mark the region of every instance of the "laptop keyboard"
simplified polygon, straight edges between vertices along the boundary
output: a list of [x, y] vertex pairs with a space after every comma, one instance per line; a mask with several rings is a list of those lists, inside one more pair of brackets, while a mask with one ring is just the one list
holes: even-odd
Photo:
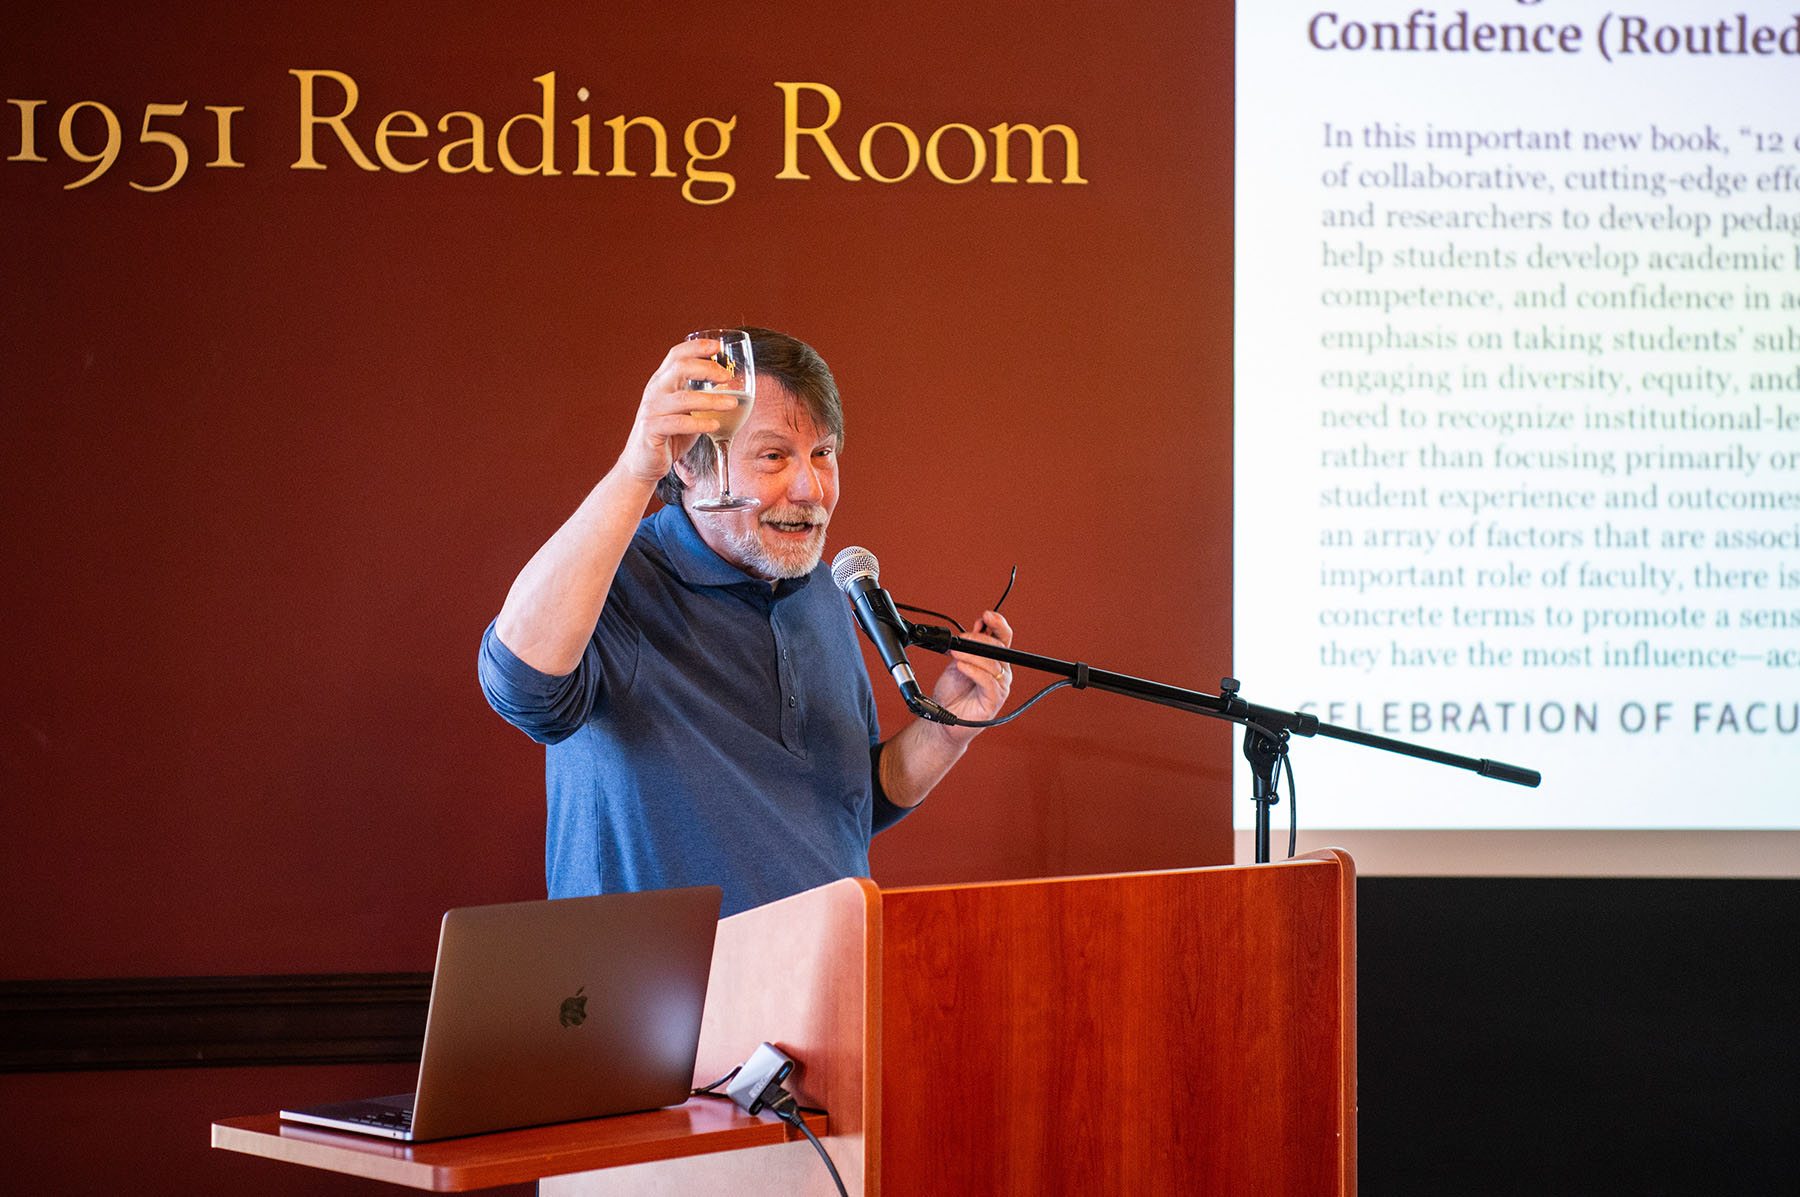
[[413, 1120], [415, 1094], [408, 1094], [386, 1099], [376, 1099], [357, 1103], [354, 1108], [341, 1112], [338, 1116], [346, 1122], [387, 1130], [410, 1131]]
[[345, 1119], [359, 1124], [387, 1129], [410, 1130], [412, 1122], [412, 1111], [408, 1108], [394, 1110], [373, 1110], [361, 1112]]

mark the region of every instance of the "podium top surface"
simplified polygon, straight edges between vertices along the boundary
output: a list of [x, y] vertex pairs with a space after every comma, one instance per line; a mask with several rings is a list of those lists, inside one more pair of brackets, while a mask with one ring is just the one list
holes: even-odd
[[[648, 1112], [416, 1144], [409, 1144], [285, 1122], [272, 1114], [226, 1119], [212, 1124], [212, 1146], [428, 1191], [458, 1191], [532, 1181], [549, 1176], [785, 1142], [800, 1136], [772, 1117], [750, 1117], [728, 1101], [696, 1097], [679, 1106]], [[816, 1135], [828, 1134], [827, 1117], [816, 1114], [805, 1119]]]

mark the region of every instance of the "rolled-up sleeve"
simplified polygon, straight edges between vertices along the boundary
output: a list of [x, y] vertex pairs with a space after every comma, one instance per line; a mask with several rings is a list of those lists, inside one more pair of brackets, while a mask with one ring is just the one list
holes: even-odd
[[875, 738], [870, 747], [870, 773], [872, 797], [870, 834], [875, 834], [895, 825], [911, 813], [914, 808], [902, 807], [892, 802], [886, 794], [881, 781], [879, 761], [884, 746], [879, 739], [879, 728], [874, 722], [874, 707], [871, 699], [869, 710], [872, 732]]
[[490, 623], [482, 636], [478, 658], [478, 674], [484, 697], [499, 715], [541, 744], [553, 744], [570, 737], [581, 727], [593, 709], [600, 674], [593, 645], [589, 645], [580, 664], [571, 674], [560, 676], [543, 673], [518, 658], [497, 636], [494, 623]]

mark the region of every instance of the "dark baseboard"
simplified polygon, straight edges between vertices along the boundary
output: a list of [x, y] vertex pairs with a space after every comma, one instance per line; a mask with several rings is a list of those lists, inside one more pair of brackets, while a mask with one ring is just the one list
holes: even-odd
[[120, 1069], [416, 1062], [419, 1056], [431, 984], [431, 973], [348, 974], [0, 981], [0, 1073]]

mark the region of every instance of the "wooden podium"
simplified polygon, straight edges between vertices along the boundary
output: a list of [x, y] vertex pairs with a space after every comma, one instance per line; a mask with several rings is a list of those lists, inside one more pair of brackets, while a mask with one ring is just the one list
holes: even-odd
[[[1330, 850], [1275, 864], [882, 891], [866, 880], [846, 880], [725, 919], [720, 926], [696, 1072], [699, 1085], [718, 1079], [766, 1039], [802, 1063], [788, 1084], [804, 1104], [829, 1111], [811, 1121], [851, 1192], [872, 1195], [1172, 1193], [1351, 1195], [1356, 1187], [1355, 957], [1354, 870], [1347, 854]], [[409, 1147], [287, 1125], [268, 1115], [215, 1123], [213, 1145], [425, 1189], [458, 1190], [537, 1179], [545, 1197], [733, 1192], [832, 1197], [836, 1191], [812, 1146], [776, 1121], [746, 1118], [728, 1103], [696, 1098], [677, 1109]]]

